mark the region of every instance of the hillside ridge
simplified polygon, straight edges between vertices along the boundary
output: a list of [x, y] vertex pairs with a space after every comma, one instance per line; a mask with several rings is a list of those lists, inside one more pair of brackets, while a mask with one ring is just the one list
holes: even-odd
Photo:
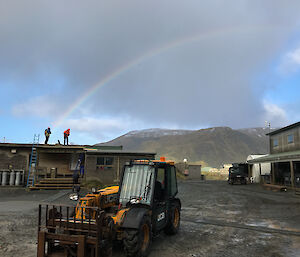
[[97, 144], [98, 145], [123, 145], [123, 149], [129, 151], [147, 151], [156, 152], [158, 156], [165, 156], [176, 161], [182, 161], [185, 157], [191, 162], [204, 162], [213, 167], [219, 167], [225, 163], [229, 163], [246, 161], [247, 156], [251, 154], [264, 154], [268, 153], [268, 138], [265, 134], [269, 132], [269, 128], [255, 128], [233, 129], [229, 127], [212, 127], [196, 130], [164, 129], [156, 128], [131, 131], [110, 141]]

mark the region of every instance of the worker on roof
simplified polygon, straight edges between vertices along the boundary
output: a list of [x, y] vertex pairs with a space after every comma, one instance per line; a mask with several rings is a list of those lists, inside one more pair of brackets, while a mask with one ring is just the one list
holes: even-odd
[[64, 145], [68, 145], [68, 138], [70, 135], [70, 129], [68, 129], [64, 131]]
[[50, 127], [49, 126], [46, 130], [45, 128], [45, 144], [47, 144], [51, 133]]

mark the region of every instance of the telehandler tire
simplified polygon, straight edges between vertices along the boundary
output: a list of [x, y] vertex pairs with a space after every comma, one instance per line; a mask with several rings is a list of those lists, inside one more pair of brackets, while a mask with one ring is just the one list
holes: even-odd
[[106, 257], [112, 257], [112, 243], [111, 245], [107, 245], [103, 248], [101, 252], [101, 256]]
[[164, 232], [168, 235], [173, 235], [177, 234], [180, 226], [180, 207], [179, 203], [175, 202], [171, 208], [170, 212], [169, 217], [168, 223], [164, 230]]
[[126, 229], [124, 232], [124, 236], [123, 241], [125, 253], [127, 257], [145, 257], [149, 254], [149, 250], [152, 240], [152, 233], [151, 220], [149, 216], [144, 216], [141, 222], [139, 229]]

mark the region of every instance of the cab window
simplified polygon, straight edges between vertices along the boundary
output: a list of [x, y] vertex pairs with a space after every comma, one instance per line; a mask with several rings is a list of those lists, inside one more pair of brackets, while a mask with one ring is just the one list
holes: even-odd
[[159, 202], [163, 201], [165, 196], [165, 186], [166, 188], [165, 179], [165, 169], [163, 168], [158, 168], [157, 173], [157, 178], [155, 182], [154, 199], [154, 201]]
[[158, 168], [157, 177], [157, 181], [161, 183], [162, 189], [166, 188], [165, 187], [165, 169], [163, 168]]
[[170, 196], [173, 197], [177, 194], [178, 190], [177, 188], [176, 171], [174, 166], [171, 166], [170, 169], [170, 180], [169, 178], [170, 184]]

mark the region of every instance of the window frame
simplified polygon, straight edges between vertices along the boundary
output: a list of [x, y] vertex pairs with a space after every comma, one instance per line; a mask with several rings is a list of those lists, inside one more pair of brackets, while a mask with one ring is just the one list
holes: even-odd
[[[289, 144], [293, 144], [294, 142], [294, 134], [290, 134], [288, 135], [287, 136], [287, 143]], [[290, 137], [292, 139], [290, 142]]]
[[[97, 169], [108, 170], [112, 170], [114, 168], [114, 164], [115, 160], [114, 156], [97, 156], [96, 161], [96, 169], [99, 170]], [[99, 158], [103, 158], [103, 164], [99, 164], [101, 163], [97, 160], [101, 159]], [[107, 158], [108, 159], [112, 160], [111, 164], [106, 164], [111, 162], [107, 162]]]
[[[275, 148], [279, 146], [279, 142], [278, 138], [274, 138], [273, 141], [273, 148]], [[276, 145], [275, 143], [276, 141]]]

